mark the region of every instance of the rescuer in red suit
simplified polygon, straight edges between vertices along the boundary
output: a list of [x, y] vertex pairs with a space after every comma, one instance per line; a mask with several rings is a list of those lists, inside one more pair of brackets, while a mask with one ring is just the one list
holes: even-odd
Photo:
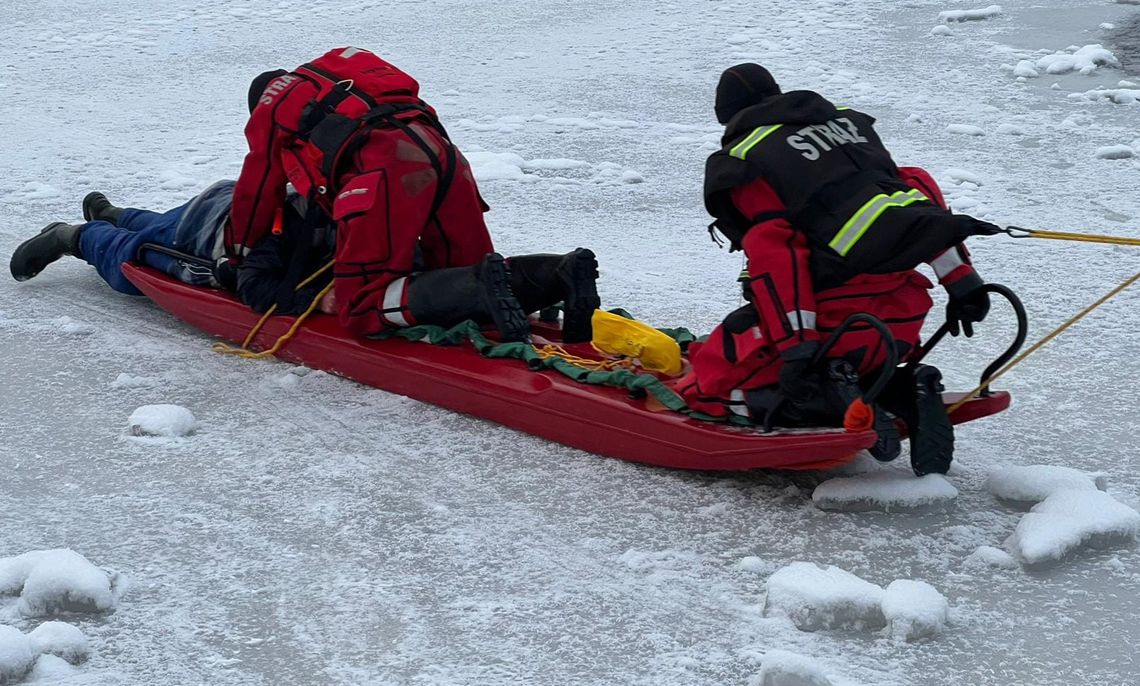
[[[496, 325], [505, 340], [525, 340], [530, 332], [526, 313], [561, 300], [565, 306], [564, 336], [570, 342], [590, 339], [590, 316], [599, 303], [594, 284], [598, 266], [593, 252], [581, 248], [566, 255], [527, 255], [506, 260], [495, 252], [482, 215], [488, 209], [479, 194], [469, 163], [448, 137], [433, 109], [419, 98], [416, 80], [366, 49], [337, 48], [291, 72], [265, 72], [250, 87], [252, 114], [245, 131], [250, 148], [234, 190], [232, 211], [223, 242], [232, 263], [238, 263], [279, 221], [288, 182], [336, 225], [334, 292], [339, 322], [354, 333], [371, 336], [389, 328], [425, 324], [450, 325], [469, 318]], [[313, 216], [314, 225], [325, 218]]]
[[[745, 64], [725, 70], [717, 89], [716, 114], [726, 129], [723, 149], [709, 157], [704, 196], [715, 226], [747, 257], [746, 305], [729, 315], [702, 346], [690, 349], [691, 370], [674, 384], [693, 408], [722, 417], [734, 412], [760, 420], [769, 415], [780, 426], [841, 425], [843, 409], [859, 394], [858, 380], [877, 371], [887, 359], [882, 341], [874, 329], [857, 327], [844, 334], [822, 363], [816, 361], [822, 342], [852, 313], [870, 313], [884, 322], [894, 336], [900, 360], [917, 349], [924, 319], [932, 306], [930, 281], [913, 267], [929, 262], [951, 298], [946, 312], [955, 336], [960, 328], [968, 336], [989, 310], [989, 298], [962, 242], [967, 236], [992, 234], [998, 227], [948, 211], [940, 191], [928, 173], [915, 167], [897, 168], [864, 113], [837, 107], [812, 91], [782, 92], [768, 71], [759, 65]], [[920, 364], [911, 376], [900, 366], [875, 415], [879, 441], [871, 453], [885, 461], [899, 454], [899, 437], [888, 411], [906, 423], [911, 440], [911, 458], [915, 473], [946, 473], [953, 455], [953, 432], [941, 400], [941, 375], [935, 367]]]

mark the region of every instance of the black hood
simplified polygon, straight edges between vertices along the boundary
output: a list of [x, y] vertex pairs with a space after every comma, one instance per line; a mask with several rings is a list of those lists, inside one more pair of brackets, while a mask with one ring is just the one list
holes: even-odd
[[745, 108], [735, 115], [728, 123], [722, 140], [723, 144], [746, 135], [759, 126], [774, 124], [820, 124], [835, 118], [838, 110], [832, 103], [813, 91], [799, 90], [768, 97], [761, 103]]

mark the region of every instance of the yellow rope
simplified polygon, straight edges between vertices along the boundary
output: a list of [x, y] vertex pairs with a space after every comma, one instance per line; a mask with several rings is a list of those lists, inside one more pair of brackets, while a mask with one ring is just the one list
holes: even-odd
[[[282, 346], [296, 334], [302, 324], [318, 307], [322, 298], [330, 292], [334, 284], [330, 281], [314, 298], [305, 312], [298, 316], [288, 331], [284, 334], [268, 349], [258, 352], [252, 351], [249, 346], [267, 321], [277, 310], [276, 303], [264, 314], [252, 328], [246, 337], [240, 347], [235, 348], [222, 342], [215, 342], [212, 346], [212, 350], [221, 354], [228, 354], [250, 359], [262, 358], [274, 355]], [[312, 282], [325, 272], [332, 268], [334, 261], [330, 261], [297, 285], [294, 290], [298, 290]]]
[[952, 413], [972, 399], [985, 387], [1003, 375], [1036, 351], [1094, 310], [1125, 289], [1140, 280], [1140, 273], [1137, 273], [1092, 304], [1088, 306], [1048, 334], [1003, 367], [949, 408], [947, 412]]
[[601, 360], [574, 355], [559, 345], [553, 344], [548, 344], [541, 347], [534, 346], [536, 352], [542, 359], [560, 358], [569, 363], [594, 371], [607, 371], [620, 368], [632, 368], [633, 361], [627, 358]]
[[1119, 245], [1140, 246], [1140, 238], [1119, 237], [1106, 235], [1023, 229], [1010, 227], [1014, 231], [1024, 231], [1027, 235], [1021, 237], [1037, 238], [1046, 239]]

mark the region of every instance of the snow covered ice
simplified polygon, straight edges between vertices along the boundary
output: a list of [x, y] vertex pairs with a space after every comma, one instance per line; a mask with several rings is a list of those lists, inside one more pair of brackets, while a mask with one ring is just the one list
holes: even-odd
[[1021, 520], [1007, 543], [1026, 563], [1032, 565], [1060, 561], [1082, 547], [1105, 547], [1134, 542], [1140, 530], [1140, 513], [1112, 498], [1109, 494], [1095, 490], [1060, 489], [1056, 491], [1035, 506]]
[[45, 622], [29, 634], [25, 634], [15, 627], [0, 624], [0, 684], [11, 684], [20, 682], [26, 678], [30, 682], [39, 682], [69, 676], [77, 672], [71, 665], [81, 662], [88, 656], [87, 639], [80, 630], [74, 626], [60, 622]]
[[832, 686], [832, 682], [819, 668], [813, 661], [803, 656], [786, 651], [778, 650], [773, 650], [764, 655], [761, 671], [753, 682], [753, 686]]
[[938, 14], [939, 19], [945, 22], [956, 22], [979, 21], [993, 18], [1002, 14], [1002, 7], [998, 5], [991, 5], [984, 8], [959, 10], [949, 10], [943, 11]]
[[907, 641], [936, 636], [944, 630], [949, 618], [949, 605], [945, 597], [928, 583], [921, 581], [899, 579], [888, 585], [882, 599], [882, 612], [888, 624], [888, 630], [892, 635]]
[[[114, 294], [80, 261], [66, 257], [26, 284], [0, 279], [0, 532], [0, 557], [67, 547], [133, 580], [117, 612], [60, 616], [86, 634], [90, 657], [78, 668], [53, 655], [40, 656], [25, 681], [55, 671], [72, 684], [392, 684], [710, 686], [750, 683], [776, 649], [802, 656], [837, 686], [1132, 684], [1140, 635], [1140, 550], [1080, 548], [1046, 571], [1027, 570], [1002, 547], [1027, 513], [997, 500], [985, 486], [991, 471], [1040, 462], [1105, 475], [1118, 505], [1140, 507], [1139, 362], [1136, 352], [1137, 291], [1128, 289], [1000, 380], [1015, 398], [1010, 411], [957, 430], [953, 508], [914, 513], [820, 512], [810, 496], [825, 474], [681, 474], [603, 459], [320, 373], [279, 385], [290, 365], [217, 356], [210, 339], [142, 300]], [[99, 189], [117, 203], [164, 210], [241, 168], [248, 81], [264, 69], [295, 66], [334, 46], [354, 43], [377, 50], [414, 74], [463, 153], [487, 152], [503, 166], [480, 184], [497, 249], [505, 255], [589, 247], [600, 255], [602, 300], [652, 321], [705, 333], [740, 303], [740, 257], [710, 243], [700, 189], [705, 158], [720, 140], [711, 105], [717, 74], [750, 59], [767, 65], [786, 89], [810, 88], [871, 115], [898, 163], [928, 167], [958, 210], [1001, 224], [1140, 237], [1139, 159], [1099, 160], [1097, 149], [1122, 144], [1139, 150], [1140, 67], [1128, 43], [1139, 7], [1100, 0], [804, 2], [775, 13], [748, 1], [394, 2], [237, 3], [121, 0], [63, 3], [0, 3], [1, 98], [0, 259], [50, 221], [78, 221], [83, 195]], [[904, 643], [885, 630], [801, 632], [785, 618], [762, 616], [766, 576], [804, 559], [886, 586], [896, 578], [927, 582], [951, 602], [951, 622], [939, 636]], [[1033, 341], [1140, 269], [1134, 249], [994, 237], [969, 241], [981, 275], [1017, 290], [1027, 304]], [[1014, 335], [1007, 310], [997, 303], [974, 339], [947, 339], [930, 355], [951, 389], [966, 390]], [[189, 439], [127, 438], [127, 419], [138, 406], [173, 402], [192, 410], [202, 428]], [[1037, 69], [1038, 59], [1099, 44], [1120, 62], [1057, 74]], [[6, 622], [28, 637], [42, 619], [20, 616], [13, 595], [0, 600]], [[1002, 13], [983, 20], [945, 23], [939, 12], [984, 10], [993, 1]], [[940, 324], [946, 296], [937, 288], [927, 336]], [[952, 124], [981, 128], [983, 136], [949, 133]], [[179, 440], [177, 460], [153, 444]], [[1013, 74], [1026, 60], [1040, 77]]]
[[114, 609], [123, 589], [123, 577], [97, 567], [80, 554], [68, 549], [54, 549], [28, 552], [17, 556], [0, 559], [0, 597], [13, 596], [18, 598], [16, 608], [20, 615], [28, 617], [46, 616], [64, 612], [105, 612]]
[[773, 574], [767, 581], [767, 593], [764, 610], [766, 616], [787, 616], [800, 630], [809, 631], [844, 628], [865, 629], [877, 629], [886, 625], [882, 605], [884, 590], [880, 587], [835, 566], [822, 567], [810, 562], [794, 562]]
[[1055, 492], [1066, 489], [1075, 490], [1107, 490], [1107, 475], [1100, 473], [1087, 473], [1070, 467], [1046, 465], [1027, 465], [1002, 468], [991, 472], [986, 483], [987, 488], [995, 497], [1014, 503], [1034, 504], [1040, 502]]
[[133, 411], [128, 419], [128, 427], [132, 436], [162, 437], [170, 438], [186, 436], [195, 430], [197, 423], [193, 413], [185, 407], [171, 404], [144, 405]]
[[958, 490], [942, 475], [932, 474], [917, 478], [909, 471], [886, 470], [874, 473], [829, 479], [816, 487], [812, 494], [812, 502], [822, 510], [848, 511], [919, 512], [945, 509], [952, 506], [958, 495]]

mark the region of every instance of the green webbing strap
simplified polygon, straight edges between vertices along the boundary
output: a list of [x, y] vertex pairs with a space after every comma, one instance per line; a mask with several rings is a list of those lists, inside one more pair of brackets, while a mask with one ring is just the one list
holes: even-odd
[[[398, 337], [411, 341], [425, 341], [434, 345], [457, 345], [466, 340], [470, 342], [480, 354], [493, 359], [516, 359], [524, 362], [533, 371], [552, 369], [578, 382], [594, 385], [603, 385], [622, 388], [637, 396], [651, 395], [666, 408], [697, 420], [746, 426], [754, 425], [748, 418], [737, 415], [721, 418], [690, 410], [682, 397], [652, 374], [640, 374], [624, 369], [604, 371], [593, 371], [573, 364], [561, 358], [540, 356], [532, 345], [523, 342], [495, 343], [486, 337], [474, 321], [468, 320], [449, 328], [432, 325], [420, 325], [390, 330], [373, 337], [379, 339]], [[683, 345], [695, 340], [694, 334], [683, 328], [662, 330]], [[624, 311], [614, 310], [615, 314], [630, 317]]]

